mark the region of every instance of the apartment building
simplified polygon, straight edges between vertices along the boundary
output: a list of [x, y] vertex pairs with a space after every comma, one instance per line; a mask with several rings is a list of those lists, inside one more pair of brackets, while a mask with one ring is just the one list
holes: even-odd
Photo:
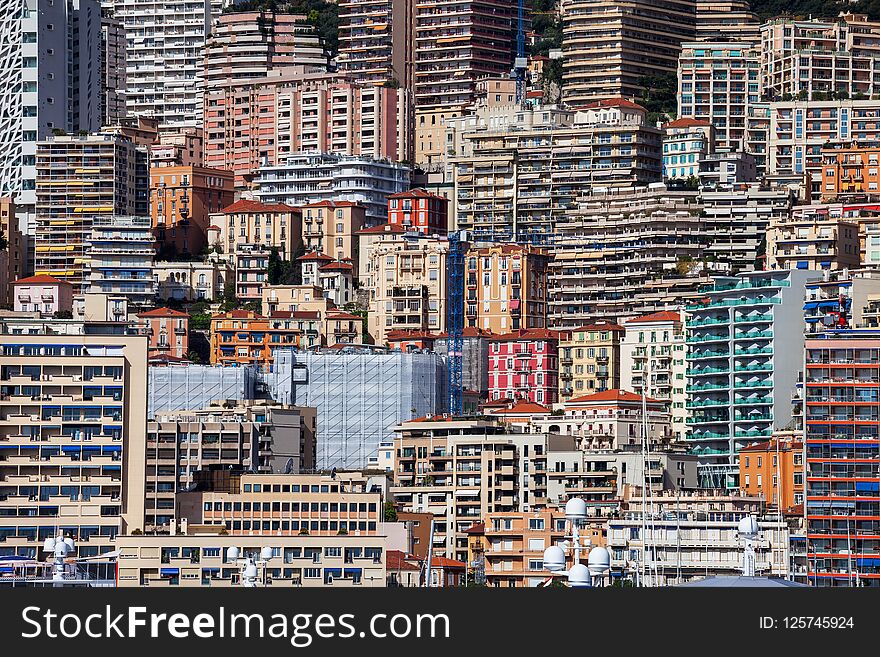
[[716, 41], [720, 39], [727, 39], [731, 41], [751, 43], [759, 43], [761, 24], [757, 15], [750, 10], [750, 6], [747, 0], [696, 0], [695, 33], [695, 38], [700, 41]]
[[314, 27], [308, 23], [307, 16], [277, 12], [268, 8], [257, 11], [228, 12], [220, 14], [211, 24], [211, 32], [204, 43], [204, 69], [202, 74], [206, 91], [235, 84], [239, 81], [266, 77], [275, 69], [299, 65], [307, 67], [311, 70], [326, 71], [328, 60], [323, 44]]
[[799, 20], [789, 17], [771, 19], [761, 27], [762, 89], [770, 98], [786, 100], [795, 97], [804, 100], [828, 100], [834, 94], [842, 93], [846, 97], [873, 97], [880, 89], [873, 73], [880, 50], [877, 39], [880, 34], [880, 22], [871, 21], [864, 15], [844, 13], [835, 21]]
[[208, 244], [207, 230], [211, 224], [210, 215], [230, 206], [234, 199], [233, 183], [234, 177], [232, 172], [198, 166], [165, 166], [150, 169], [150, 212], [160, 254], [199, 254]]
[[368, 226], [387, 222], [387, 196], [409, 188], [410, 169], [403, 165], [367, 157], [323, 153], [297, 155], [287, 158], [286, 163], [260, 169], [256, 181], [255, 199], [263, 202], [272, 204], [279, 203], [299, 207], [326, 200], [356, 202], [365, 206], [365, 221]]
[[495, 333], [505, 333], [522, 329], [541, 329], [547, 326], [547, 274], [550, 257], [546, 250], [527, 245], [506, 244], [471, 249], [466, 253], [465, 289], [465, 314], [467, 326]]
[[748, 118], [750, 112], [761, 99], [761, 54], [758, 38], [753, 42], [730, 41], [728, 36], [719, 41], [683, 42], [678, 60], [678, 80], [679, 118], [710, 122], [714, 129], [715, 148], [745, 151], [750, 143]]
[[662, 176], [661, 131], [648, 124], [646, 110], [635, 103], [619, 98], [591, 103], [577, 111], [556, 108], [508, 109], [505, 119], [466, 128], [459, 137], [470, 144], [468, 153], [450, 158], [454, 179], [456, 226], [492, 240], [508, 239], [514, 231], [526, 238], [552, 233], [555, 226], [566, 221], [583, 196], [595, 188], [619, 189], [659, 182]]
[[558, 388], [560, 361], [559, 345], [560, 337], [557, 332], [544, 329], [521, 329], [505, 334], [491, 336], [489, 340], [489, 400], [509, 399], [513, 400], [522, 399], [536, 403], [550, 405], [557, 402], [559, 393]]
[[91, 229], [84, 244], [84, 249], [88, 255], [87, 268], [83, 285], [88, 291], [126, 297], [132, 309], [152, 306], [157, 292], [153, 269], [155, 254], [153, 232], [150, 217], [96, 216], [91, 223]]
[[74, 0], [49, 4], [42, 0], [25, 0], [5, 4], [0, 10], [0, 22], [4, 27], [4, 47], [0, 59], [0, 78], [7, 80], [3, 102], [5, 111], [0, 123], [0, 197], [11, 197], [15, 204], [21, 231], [33, 235], [35, 225], [36, 183], [37, 175], [36, 160], [38, 143], [49, 139], [55, 129], [72, 133], [84, 130], [93, 133], [101, 128], [101, 13], [99, 3], [92, 0]]
[[671, 414], [672, 434], [676, 441], [684, 440], [686, 432], [686, 381], [684, 316], [681, 310], [654, 313], [626, 320], [623, 324], [624, 332], [620, 345], [620, 388], [642, 394], [666, 403]]
[[10, 290], [13, 301], [13, 308], [15, 312], [28, 313], [28, 312], [37, 313], [43, 317], [53, 317], [56, 313], [71, 312], [73, 303], [73, 286], [69, 283], [44, 274], [40, 274], [10, 282]]
[[831, 201], [864, 198], [872, 193], [880, 194], [878, 170], [880, 166], [880, 142], [840, 142], [825, 143], [821, 151], [822, 158], [821, 179], [821, 199]]
[[201, 530], [194, 530], [184, 534], [150, 536], [120, 536], [117, 541], [119, 553], [117, 587], [214, 587], [225, 588], [241, 586], [242, 568], [239, 562], [228, 560], [228, 548], [237, 547], [239, 554], [259, 559], [263, 548], [270, 548], [273, 556], [257, 574], [257, 586], [288, 587], [332, 587], [337, 588], [382, 587], [386, 585], [385, 551], [387, 538], [379, 535], [285, 536], [260, 535], [234, 536]]
[[0, 296], [0, 300], [12, 304], [12, 289], [8, 287], [11, 282], [24, 277], [28, 263], [28, 239], [19, 228], [15, 204], [11, 197], [0, 197], [0, 231], [7, 244], [0, 254]]
[[401, 238], [407, 231], [401, 226], [386, 223], [380, 225], [362, 229], [357, 232], [357, 241], [359, 254], [358, 265], [358, 279], [361, 284], [365, 284], [369, 281], [372, 274], [372, 262], [369, 254], [372, 252], [374, 246], [380, 241], [389, 237]]
[[[183, 497], [188, 491], [205, 489], [204, 480], [227, 475], [230, 483], [242, 478], [239, 473], [244, 469], [253, 473], [297, 473], [314, 467], [315, 435], [315, 410], [263, 402], [245, 401], [235, 405], [212, 405], [206, 409], [161, 412], [148, 422], [146, 461], [146, 532], [174, 533], [178, 520], [185, 518], [192, 524], [210, 524], [198, 504]], [[241, 527], [231, 524], [226, 530], [231, 534], [241, 534]], [[253, 488], [249, 483], [247, 493]]]
[[643, 77], [674, 73], [682, 42], [692, 39], [695, 32], [695, 2], [691, 0], [671, 0], [660, 5], [642, 0], [631, 0], [620, 3], [602, 2], [597, 4], [594, 0], [564, 0], [560, 5], [562, 20], [563, 101], [572, 106], [581, 106], [599, 98], [622, 97], [639, 97], [643, 89]]
[[219, 212], [209, 216], [208, 242], [212, 246], [219, 246], [224, 254], [235, 254], [241, 246], [254, 246], [277, 250], [279, 258], [291, 261], [302, 244], [302, 210], [283, 204], [269, 204], [251, 200], [241, 199], [225, 207]]
[[698, 287], [708, 282], [708, 272], [698, 265], [710, 247], [710, 236], [723, 232], [708, 224], [697, 192], [670, 190], [662, 186], [615, 192], [595, 190], [583, 195], [576, 206], [557, 222], [553, 256], [548, 266], [548, 323], [557, 327], [575, 328], [598, 318], [614, 321], [647, 313], [672, 310], [697, 293]]
[[204, 133], [201, 127], [190, 127], [182, 126], [175, 128], [164, 128], [159, 131], [155, 140], [149, 146], [149, 157], [150, 167], [203, 166]]
[[100, 125], [105, 126], [117, 124], [127, 113], [125, 100], [126, 46], [125, 30], [122, 21], [114, 16], [113, 6], [101, 6], [101, 46], [100, 75], [102, 86], [101, 120]]
[[620, 387], [621, 375], [621, 361], [620, 346], [625, 330], [622, 326], [610, 321], [604, 320], [595, 323], [559, 332], [560, 365], [559, 378], [559, 400], [563, 402], [573, 397]]
[[755, 574], [764, 577], [787, 577], [791, 569], [791, 552], [788, 526], [785, 519], [777, 515], [764, 515], [764, 501], [758, 497], [721, 494], [715, 491], [696, 491], [688, 494], [679, 493], [652, 496], [648, 500], [638, 496], [630, 496], [622, 506], [618, 516], [608, 520], [607, 547], [611, 554], [611, 577], [619, 577], [648, 586], [674, 586], [706, 577], [708, 572], [717, 576], [738, 576], [742, 574], [744, 544], [738, 533], [738, 522], [751, 514], [758, 518], [759, 538], [754, 542], [756, 553]]
[[356, 202], [326, 200], [305, 205], [301, 208], [302, 216], [302, 242], [306, 251], [317, 251], [337, 260], [349, 260], [353, 265], [354, 276], [358, 279], [362, 254], [357, 234], [363, 228], [366, 217], [366, 206]]
[[138, 319], [143, 320], [146, 332], [149, 338], [148, 349], [148, 358], [164, 355], [179, 359], [186, 359], [189, 355], [188, 345], [189, 331], [189, 314], [169, 308], [156, 308], [137, 314]]
[[692, 453], [699, 454], [701, 483], [708, 487], [739, 487], [739, 450], [750, 442], [771, 438], [774, 429], [784, 429], [792, 419], [791, 401], [803, 352], [803, 303], [805, 282], [817, 276], [807, 270], [749, 272], [733, 277], [716, 277], [714, 286], [704, 291], [704, 297], [686, 306], [687, 384], [688, 432], [686, 438], [692, 444]]
[[792, 208], [790, 216], [777, 216], [772, 219], [766, 235], [766, 269], [778, 269], [835, 270], [857, 268], [860, 263], [859, 223], [831, 216], [827, 206], [800, 205]]
[[805, 488], [804, 475], [804, 442], [792, 432], [775, 432], [771, 440], [755, 443], [742, 448], [740, 452], [740, 490], [744, 495], [761, 497], [768, 506], [787, 511], [804, 504], [804, 492]]
[[[406, 511], [425, 512], [434, 514], [434, 540], [432, 547], [437, 555], [463, 560], [467, 559], [467, 529], [491, 513], [523, 511], [546, 498], [546, 439], [543, 435], [512, 433], [503, 425], [493, 421], [436, 417], [427, 417], [400, 424], [394, 428], [394, 482], [390, 490], [391, 499]], [[527, 487], [523, 485], [528, 466], [532, 477]]]
[[126, 102], [128, 114], [135, 116], [154, 116], [162, 126], [198, 126], [203, 122], [203, 80], [205, 43], [214, 20], [219, 17], [225, 3], [221, 0], [204, 0], [197, 2], [182, 0], [117, 0], [114, 5], [114, 16], [123, 22], [126, 39]]
[[689, 118], [682, 118], [664, 124], [663, 149], [663, 180], [678, 179], [685, 180], [696, 179], [700, 171], [700, 165], [707, 155], [714, 151], [715, 145], [714, 127], [710, 122]]
[[[302, 66], [272, 72], [269, 76], [233, 82], [206, 91], [205, 102], [205, 165], [234, 172], [237, 186], [253, 179], [262, 167], [282, 167], [291, 156], [303, 153], [347, 155], [367, 159], [398, 161], [408, 160], [409, 137], [406, 129], [408, 98], [404, 90], [378, 85], [362, 84], [362, 80], [335, 73], [310, 73]], [[309, 199], [312, 203], [329, 197]], [[388, 190], [393, 194], [401, 189]]]
[[250, 311], [239, 309], [213, 315], [211, 319], [211, 364], [239, 366], [250, 365], [266, 369], [270, 368], [274, 360], [276, 349], [305, 348], [321, 344], [321, 319], [318, 312], [308, 311], [275, 311], [266, 316]]
[[354, 268], [351, 262], [347, 260], [336, 260], [316, 252], [311, 252], [297, 259], [301, 266], [302, 285], [309, 285], [321, 288], [323, 296], [330, 301], [333, 306], [343, 306], [354, 301]]
[[811, 584], [822, 587], [859, 585], [875, 587], [880, 585], [880, 572], [872, 556], [880, 550], [880, 531], [877, 524], [877, 492], [880, 487], [880, 456], [876, 434], [880, 352], [880, 334], [873, 330], [829, 331], [820, 337], [807, 339], [804, 377], [805, 399], [805, 506], [807, 545], [808, 579]]
[[514, 62], [516, 35], [516, 4], [511, 0], [465, 2], [461, 0], [442, 0], [438, 2], [415, 0], [413, 91], [415, 110], [415, 163], [430, 167], [441, 159], [446, 147], [444, 141], [445, 121], [463, 115], [476, 98], [476, 82], [478, 78], [508, 76]]
[[49, 275], [72, 283], [77, 294], [86, 288], [85, 274], [89, 258], [85, 248], [95, 216], [128, 215], [146, 215], [146, 199], [140, 186], [142, 169], [146, 166], [146, 157], [132, 141], [118, 134], [101, 133], [75, 136], [57, 136], [37, 144], [36, 165], [37, 173], [35, 251], [35, 273]]
[[811, 180], [811, 198], [818, 202], [822, 197], [823, 149], [831, 142], [876, 142], [880, 137], [880, 102], [873, 100], [814, 100], [808, 101], [775, 102], [770, 105], [769, 140], [767, 146], [766, 172], [771, 173], [789, 172], [796, 174], [809, 173]]
[[47, 345], [46, 327], [31, 329], [30, 334], [4, 335], [0, 367], [0, 445], [4, 454], [0, 466], [0, 506], [2, 510], [0, 554], [41, 559], [44, 539], [62, 534], [77, 541], [79, 558], [98, 556], [114, 549], [117, 535], [144, 529], [144, 461], [146, 418], [147, 339], [141, 336], [81, 334], [85, 326], [72, 323], [66, 328], [59, 327]]
[[371, 311], [368, 322], [369, 332], [376, 344], [384, 344], [387, 332], [391, 330], [445, 331], [447, 315], [447, 275], [446, 260], [449, 246], [445, 237], [431, 237], [416, 233], [407, 233], [399, 236], [384, 235], [370, 250], [366, 256], [370, 261], [370, 274], [366, 285], [370, 292]]
[[209, 257], [206, 261], [166, 261], [154, 263], [153, 270], [158, 289], [158, 298], [163, 301], [173, 299], [182, 301], [215, 300], [223, 295], [226, 284], [235, 280], [232, 265], [225, 261]]
[[834, 271], [826, 270], [817, 278], [806, 283], [805, 288], [804, 308], [805, 332], [808, 336], [825, 332], [829, 327], [825, 325], [829, 314], [834, 319], [837, 328], [866, 328], [874, 326], [877, 301], [880, 301], [880, 273], [873, 269], [865, 269], [857, 271], [838, 270]]
[[411, 90], [413, 81], [415, 10], [416, 3], [412, 0], [341, 0], [339, 4], [339, 47], [338, 62], [340, 70], [364, 82], [377, 83], [397, 83], [402, 89]]
[[434, 194], [419, 188], [393, 194], [388, 197], [388, 223], [402, 226], [409, 231], [415, 231], [428, 235], [446, 235], [449, 229], [448, 206], [449, 202], [445, 197]]
[[741, 183], [755, 183], [758, 179], [758, 170], [757, 159], [751, 153], [739, 152], [720, 151], [706, 155], [699, 163], [698, 182], [701, 189], [713, 189], [733, 187]]

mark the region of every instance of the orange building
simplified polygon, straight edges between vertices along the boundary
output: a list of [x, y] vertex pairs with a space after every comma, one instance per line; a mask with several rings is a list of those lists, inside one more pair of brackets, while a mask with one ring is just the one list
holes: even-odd
[[769, 506], [778, 506], [777, 500], [781, 500], [781, 510], [787, 510], [804, 503], [804, 474], [803, 443], [795, 437], [794, 432], [776, 432], [773, 439], [742, 448], [739, 453], [740, 487], [742, 494], [752, 496], [762, 496]]
[[188, 330], [189, 314], [168, 308], [159, 308], [136, 315], [145, 322], [148, 336], [148, 357], [169, 356], [175, 358], [186, 358], [188, 354]]
[[448, 231], [448, 199], [421, 189], [413, 189], [388, 196], [388, 219], [390, 224], [402, 226], [406, 229], [420, 232], [424, 234], [434, 234], [445, 235]]
[[466, 280], [465, 304], [467, 325], [501, 334], [522, 329], [544, 328], [546, 324], [547, 308], [547, 267], [550, 257], [546, 252], [528, 245], [497, 245], [486, 248], [470, 250], [467, 255], [465, 276]]
[[209, 215], [229, 206], [234, 200], [234, 176], [231, 172], [194, 166], [166, 166], [150, 169], [150, 210], [154, 229], [160, 252], [199, 254], [208, 243], [207, 233], [210, 222]]
[[321, 316], [317, 311], [276, 311], [265, 317], [252, 311], [235, 310], [214, 315], [211, 320], [211, 365], [254, 365], [267, 369], [274, 361], [275, 350], [279, 348], [304, 348], [320, 344], [321, 338]]
[[825, 200], [831, 200], [847, 196], [858, 196], [872, 194], [880, 194], [880, 143], [876, 142], [831, 142], [821, 149], [822, 167], [821, 197]]

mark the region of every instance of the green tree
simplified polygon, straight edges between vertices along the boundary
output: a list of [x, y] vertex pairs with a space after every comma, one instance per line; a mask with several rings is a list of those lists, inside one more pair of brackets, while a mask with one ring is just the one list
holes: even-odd
[[677, 89], [677, 74], [672, 72], [655, 75], [645, 76], [640, 79], [640, 84], [642, 91], [638, 101], [648, 112], [648, 123], [664, 122], [675, 117], [677, 113], [677, 103], [676, 99]]
[[386, 502], [384, 506], [384, 518], [383, 518], [385, 522], [396, 522], [398, 518], [397, 514], [397, 510], [392, 502]]

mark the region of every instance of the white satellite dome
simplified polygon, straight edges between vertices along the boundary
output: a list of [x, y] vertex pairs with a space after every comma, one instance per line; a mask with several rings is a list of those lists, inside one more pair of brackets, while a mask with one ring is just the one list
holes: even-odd
[[610, 570], [610, 553], [605, 547], [596, 547], [591, 549], [588, 555], [588, 568], [591, 574], [596, 575], [601, 575]]
[[589, 570], [584, 564], [579, 563], [572, 566], [573, 567], [569, 570], [568, 581], [571, 587], [579, 588], [590, 586], [591, 578]]
[[253, 563], [249, 563], [244, 570], [244, 578], [253, 580], [256, 579], [258, 574], [257, 566]]
[[584, 500], [580, 498], [573, 498], [568, 500], [565, 506], [565, 515], [568, 520], [579, 520], [586, 517], [586, 504]]
[[43, 549], [46, 552], [54, 552], [56, 542], [54, 538], [50, 537], [45, 539]]
[[759, 529], [758, 522], [754, 516], [750, 515], [741, 519], [738, 524], [738, 530], [741, 535], [750, 536], [758, 535]]
[[261, 550], [260, 555], [261, 559], [265, 561], [271, 559], [273, 555], [273, 549], [268, 546], [264, 546]]
[[543, 564], [544, 568], [552, 572], [564, 570], [565, 566], [565, 555], [563, 549], [558, 546], [550, 546], [544, 550]]
[[75, 543], [73, 539], [73, 538], [68, 537], [63, 540], [63, 541], [71, 552], [75, 549]]
[[238, 559], [240, 555], [240, 550], [236, 547], [232, 546], [227, 549], [226, 554], [227, 561], [234, 561]]

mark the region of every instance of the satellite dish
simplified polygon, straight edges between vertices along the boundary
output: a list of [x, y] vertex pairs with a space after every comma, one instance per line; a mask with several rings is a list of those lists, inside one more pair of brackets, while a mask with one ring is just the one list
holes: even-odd
[[227, 561], [235, 561], [240, 557], [240, 552], [238, 548], [233, 546], [228, 548], [226, 552]]
[[244, 572], [244, 576], [246, 579], [255, 580], [258, 574], [257, 567], [255, 564], [251, 563], [245, 567]]
[[747, 537], [756, 537], [759, 532], [759, 528], [758, 523], [755, 517], [750, 515], [741, 519], [738, 524], [738, 530], [740, 535]]
[[293, 471], [294, 461], [292, 457], [287, 460], [284, 470], [284, 474], [291, 474]]
[[586, 565], [580, 563], [572, 566], [573, 567], [569, 570], [568, 581], [571, 587], [578, 588], [589, 587], [591, 578], [589, 570]]
[[584, 500], [580, 498], [573, 498], [568, 500], [565, 507], [565, 515], [568, 520], [580, 520], [585, 519], [587, 514], [586, 509], [586, 504]]
[[588, 560], [588, 569], [592, 575], [601, 575], [610, 570], [610, 553], [605, 547], [596, 547], [589, 551]]
[[75, 543], [73, 539], [69, 537], [64, 539], [64, 541], [63, 541], [71, 552], [75, 549]]
[[54, 538], [50, 537], [45, 539], [43, 549], [44, 552], [54, 552], [55, 548], [55, 544], [56, 542]]
[[558, 546], [549, 546], [544, 552], [543, 562], [544, 568], [552, 572], [557, 572], [565, 569], [565, 557], [563, 549]]
[[266, 561], [272, 558], [273, 554], [273, 548], [268, 546], [264, 546], [261, 550], [260, 555], [261, 559]]

